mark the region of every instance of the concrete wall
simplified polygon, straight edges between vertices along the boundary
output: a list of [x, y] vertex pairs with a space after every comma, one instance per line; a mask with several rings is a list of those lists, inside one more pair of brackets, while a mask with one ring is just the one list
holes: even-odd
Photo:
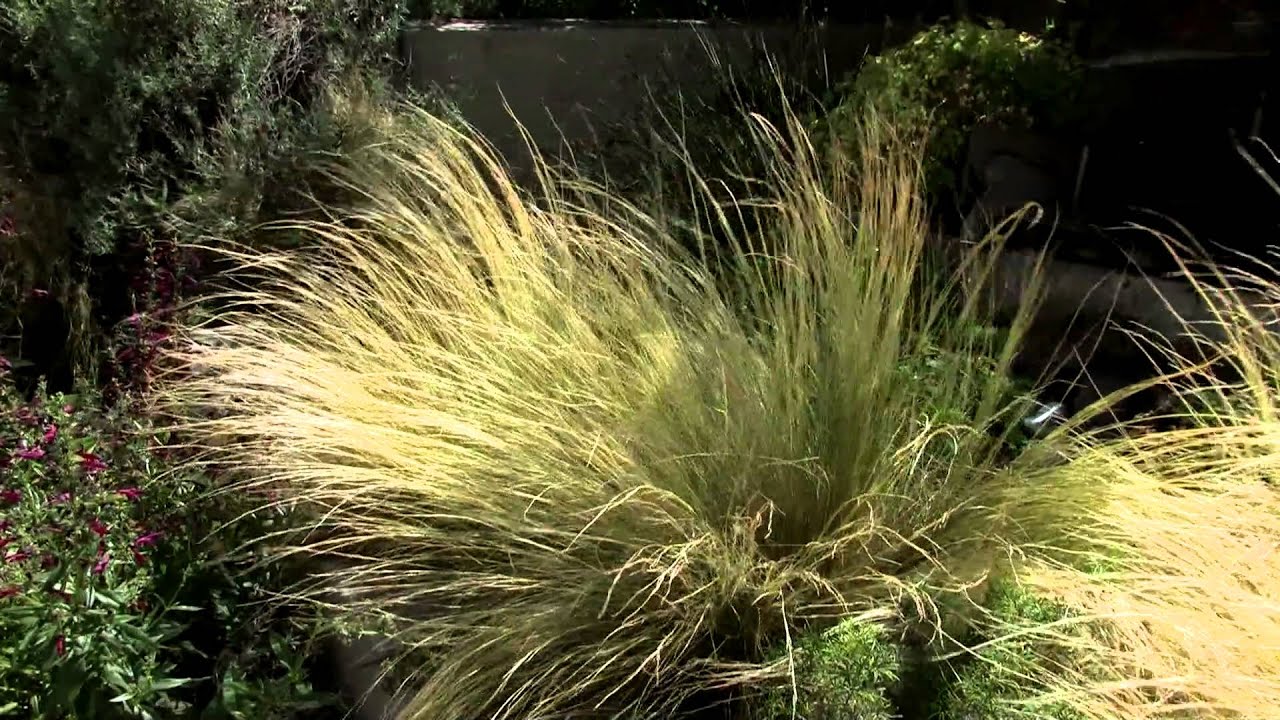
[[727, 72], [746, 73], [766, 53], [790, 76], [840, 76], [857, 67], [864, 55], [896, 39], [908, 37], [911, 29], [903, 26], [840, 26], [802, 30], [792, 26], [758, 26], [694, 23], [612, 23], [560, 21], [511, 23], [461, 22], [411, 27], [404, 35], [403, 51], [410, 68], [410, 82], [419, 89], [441, 88], [454, 100], [465, 118], [482, 132], [517, 169], [527, 166], [528, 154], [513, 117], [523, 124], [534, 142], [544, 153], [555, 154], [566, 141], [581, 153], [590, 153], [592, 147], [640, 115], [652, 98], [678, 92], [687, 103], [704, 100], [721, 88]]

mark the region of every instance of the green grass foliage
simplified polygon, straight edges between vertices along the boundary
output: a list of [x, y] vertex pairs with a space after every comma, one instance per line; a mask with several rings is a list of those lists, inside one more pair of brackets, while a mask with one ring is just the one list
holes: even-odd
[[862, 123], [854, 157], [814, 146], [793, 117], [781, 129], [755, 119], [754, 136], [766, 172], [755, 194], [718, 202], [704, 180], [704, 216], [730, 251], [687, 250], [654, 215], [578, 178], [544, 169], [536, 192], [519, 191], [473, 132], [417, 110], [383, 122], [381, 141], [353, 154], [336, 176], [365, 199], [324, 221], [290, 225], [312, 242], [291, 250], [223, 250], [248, 287], [224, 294], [220, 313], [183, 333], [157, 402], [190, 443], [243, 488], [270, 487], [311, 510], [315, 532], [286, 552], [320, 564], [297, 594], [394, 627], [407, 650], [396, 671], [415, 691], [404, 718], [665, 718], [695, 715], [706, 703], [738, 699], [757, 712], [890, 715], [923, 698], [939, 717], [1261, 718], [1280, 703], [1276, 657], [1279, 497], [1274, 490], [1277, 338], [1244, 297], [1198, 285], [1222, 321], [1196, 357], [1177, 358], [1166, 384], [1186, 402], [1177, 425], [1156, 432], [1085, 431], [1081, 422], [1014, 450], [1007, 428], [1019, 409], [1007, 368], [1035, 302], [1028, 302], [1007, 333], [983, 332], [992, 246], [971, 249], [952, 273], [922, 262], [928, 242], [917, 155], [872, 114]]

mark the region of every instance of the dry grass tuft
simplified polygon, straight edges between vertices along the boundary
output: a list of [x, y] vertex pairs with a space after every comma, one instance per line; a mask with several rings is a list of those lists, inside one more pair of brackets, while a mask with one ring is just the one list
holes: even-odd
[[[340, 590], [348, 610], [392, 617], [415, 652], [418, 692], [405, 716], [435, 720], [670, 716], [707, 691], [745, 691], [787, 671], [762, 659], [800, 628], [852, 615], [879, 624], [895, 638], [932, 632], [935, 599], [979, 579], [987, 569], [993, 506], [1007, 496], [1012, 476], [992, 471], [1004, 446], [997, 425], [1010, 400], [1005, 373], [1025, 317], [1004, 342], [972, 331], [983, 311], [953, 278], [921, 278], [926, 222], [918, 191], [918, 163], [881, 124], [867, 123], [865, 153], [852, 164], [823, 165], [794, 120], [782, 130], [752, 121], [769, 172], [759, 197], [705, 204], [708, 220], [731, 238], [723, 254], [684, 252], [648, 214], [580, 181], [543, 171], [537, 194], [515, 189], [493, 155], [471, 132], [412, 110], [384, 141], [356, 156], [344, 180], [367, 195], [363, 207], [302, 228], [317, 242], [301, 251], [233, 255], [248, 286], [222, 298], [226, 311], [189, 333], [177, 360], [183, 370], [160, 396], [183, 434], [246, 485], [275, 487], [316, 511], [317, 531], [291, 551], [336, 562], [340, 568], [298, 592], [323, 600]], [[766, 218], [758, 235], [743, 236], [732, 217], [750, 208]], [[965, 276], [987, 272], [986, 250], [974, 254]]]

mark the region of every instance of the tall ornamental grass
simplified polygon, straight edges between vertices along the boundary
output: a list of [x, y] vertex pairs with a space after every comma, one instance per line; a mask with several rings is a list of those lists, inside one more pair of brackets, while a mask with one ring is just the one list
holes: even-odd
[[1190, 276], [1215, 319], [1208, 326], [1187, 324], [1186, 335], [1196, 350], [1175, 353], [1170, 342], [1151, 346], [1174, 362], [1175, 371], [1161, 380], [1175, 392], [1172, 429], [1146, 433], [1128, 426], [1124, 435], [1087, 434], [1064, 441], [1068, 461], [1039, 473], [1040, 502], [1075, 508], [1079, 515], [1071, 528], [1052, 541], [1016, 548], [1016, 577], [1022, 590], [1050, 600], [1067, 612], [1046, 622], [996, 622], [994, 646], [1031, 640], [1043, 660], [1021, 691], [1010, 695], [1004, 709], [1030, 714], [1047, 707], [1068, 708], [1074, 717], [1102, 720], [1167, 717], [1253, 720], [1274, 717], [1280, 705], [1280, 516], [1280, 344], [1275, 325], [1280, 286], [1256, 276], [1214, 271], [1215, 278]]
[[[780, 129], [748, 117], [768, 171], [756, 196], [715, 203], [710, 182], [691, 173], [706, 227], [729, 239], [726, 247], [686, 251], [648, 211], [544, 166], [535, 193], [516, 189], [492, 152], [471, 132], [411, 108], [382, 141], [350, 159], [342, 181], [365, 196], [354, 208], [334, 208], [331, 221], [300, 226], [315, 242], [300, 250], [234, 253], [241, 284], [220, 298], [221, 311], [182, 338], [178, 372], [159, 396], [182, 434], [242, 485], [269, 487], [314, 511], [316, 531], [287, 549], [331, 568], [297, 592], [393, 623], [410, 652], [403, 662], [417, 691], [404, 716], [431, 720], [672, 717], [714, 698], [741, 696], [785, 677], [790, 664], [769, 652], [805, 629], [851, 616], [876, 625], [895, 642], [926, 643], [937, 634], [938, 606], [984, 575], [999, 545], [1001, 505], [1023, 482], [1017, 473], [996, 472], [1009, 453], [1004, 420], [1014, 407], [1006, 371], [1032, 304], [1001, 339], [984, 329], [988, 307], [968, 288], [991, 269], [991, 248], [976, 249], [956, 274], [936, 278], [925, 270], [926, 218], [918, 190], [919, 163], [883, 124], [865, 123], [862, 156], [825, 163], [793, 120]], [[1020, 533], [1036, 526], [1039, 515], [1017, 518]], [[737, 222], [748, 211], [763, 222]]]

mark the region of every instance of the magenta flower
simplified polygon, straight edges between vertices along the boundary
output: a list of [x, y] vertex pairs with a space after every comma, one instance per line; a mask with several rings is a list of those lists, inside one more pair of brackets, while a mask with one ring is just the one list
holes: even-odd
[[136, 565], [140, 566], [146, 564], [146, 559], [144, 555], [136, 549], [131, 548], [131, 552], [135, 561]]
[[[21, 501], [22, 494], [20, 489], [9, 488], [2, 491], [0, 491], [0, 502], [7, 504], [15, 504]], [[9, 525], [6, 520], [4, 527], [0, 529], [7, 529]]]
[[55, 652], [60, 657], [65, 655], [65, 638], [62, 634], [55, 638]]
[[17, 453], [16, 458], [24, 460], [38, 460], [43, 458], [46, 454], [44, 448], [36, 447], [23, 450]]
[[70, 491], [63, 491], [49, 500], [49, 505], [58, 505], [70, 501], [72, 494]]
[[81, 467], [85, 472], [90, 473], [98, 472], [107, 468], [106, 464], [100, 457], [93, 453], [85, 452], [78, 452]]
[[71, 415], [74, 413], [75, 409], [74, 405], [70, 404], [65, 404], [62, 409], [63, 413], [67, 415]]
[[142, 494], [141, 490], [135, 487], [120, 488], [115, 492], [130, 501], [135, 501], [139, 500]]
[[4, 560], [6, 564], [10, 564], [23, 561], [31, 557], [32, 553], [26, 550], [16, 551], [5, 556]]
[[155, 532], [146, 533], [136, 538], [133, 544], [135, 548], [141, 548], [153, 545], [164, 533], [156, 530]]
[[15, 596], [21, 593], [21, 589], [16, 586], [8, 586], [10, 587], [0, 588], [0, 599], [2, 599]]
[[101, 552], [91, 571], [92, 575], [101, 575], [105, 570], [110, 560], [110, 554], [106, 552]]
[[58, 428], [56, 424], [50, 424], [46, 429], [42, 437], [42, 442], [45, 444], [51, 443], [56, 439], [58, 432]]
[[104, 537], [108, 532], [108, 528], [99, 518], [95, 518], [89, 522], [90, 530], [100, 537]]
[[44, 289], [38, 288], [33, 288], [30, 292], [30, 296], [37, 298], [47, 298], [51, 295], [49, 291]]

